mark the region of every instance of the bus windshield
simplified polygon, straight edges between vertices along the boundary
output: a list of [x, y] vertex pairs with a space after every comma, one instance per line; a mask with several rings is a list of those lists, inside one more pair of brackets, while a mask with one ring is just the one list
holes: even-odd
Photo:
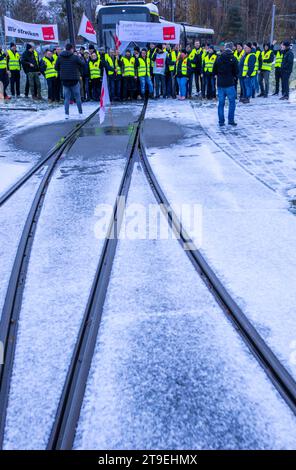
[[121, 21], [151, 22], [150, 14], [149, 10], [145, 7], [141, 8], [137, 7], [128, 6], [126, 7], [114, 7], [110, 8], [106, 7], [99, 12], [97, 21], [98, 29], [99, 47], [114, 48], [115, 44], [116, 25]]

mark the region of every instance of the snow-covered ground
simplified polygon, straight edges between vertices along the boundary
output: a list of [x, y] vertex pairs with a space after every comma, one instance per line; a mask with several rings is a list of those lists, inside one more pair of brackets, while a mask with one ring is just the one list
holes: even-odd
[[[194, 112], [189, 103], [176, 104], [171, 103], [150, 104], [147, 117], [169, 119], [183, 127], [186, 132], [186, 137], [176, 145], [169, 148], [149, 148], [148, 153], [151, 157], [151, 164], [159, 180], [171, 203], [179, 204], [184, 203], [201, 205], [203, 214], [201, 250], [228, 290], [232, 294], [259, 332], [293, 375], [296, 378], [295, 352], [296, 348], [296, 317], [295, 313], [296, 297], [296, 254], [295, 250], [296, 238], [296, 218], [289, 210], [289, 204], [281, 192], [272, 190], [252, 175], [236, 161], [236, 155], [245, 152], [244, 159], [248, 162], [248, 142], [242, 137], [249, 133], [249, 124], [252, 128], [252, 109], [245, 107], [239, 111], [244, 117], [244, 121], [237, 130], [227, 129], [221, 134], [214, 119], [217, 110], [213, 107], [201, 107]], [[274, 119], [278, 123], [273, 129], [272, 138], [283, 125], [290, 125], [291, 133], [285, 140], [281, 139], [281, 145], [287, 149], [282, 156], [284, 172], [286, 163], [293, 160], [292, 148], [294, 139], [293, 127], [294, 117], [287, 119], [287, 104], [282, 108], [277, 105], [268, 107], [269, 120], [262, 121], [258, 132], [265, 136]], [[214, 139], [226, 139], [235, 132], [236, 138], [236, 146], [232, 145], [233, 153], [231, 157], [214, 144], [206, 134], [210, 132]], [[258, 148], [257, 160], [261, 162], [261, 172], [263, 173], [266, 161], [278, 158], [271, 145]], [[198, 120], [212, 120], [213, 124], [205, 131]], [[258, 106], [258, 112], [264, 113]]]
[[286, 197], [293, 205], [294, 195], [296, 200], [296, 160], [295, 153], [296, 131], [296, 94], [294, 91], [289, 102], [281, 102], [278, 97], [271, 97], [267, 100], [257, 99], [247, 106], [239, 104], [237, 108], [236, 119], [239, 125], [237, 129], [220, 129], [217, 125], [217, 110], [215, 105], [209, 105], [204, 113], [204, 106], [193, 105], [197, 119], [209, 136], [218, 144], [219, 148], [226, 152], [236, 162], [273, 190]]
[[[75, 443], [75, 449], [275, 449], [296, 448], [296, 420], [228, 321], [195, 271], [187, 257], [176, 240], [138, 240], [120, 240], [116, 256], [95, 354], [93, 360]], [[127, 205], [134, 204], [148, 208], [155, 200], [142, 172], [136, 167]]]
[[[296, 419], [279, 396], [199, 278], [175, 239], [163, 240], [120, 240], [75, 442], [75, 448], [118, 449], [130, 448], [161, 449], [216, 448], [296, 449]], [[176, 204], [196, 204], [202, 208], [202, 252], [227, 288], [283, 363], [296, 378], [296, 323], [295, 255], [296, 219], [290, 210], [289, 193], [293, 185], [293, 147], [295, 139], [294, 97], [289, 104], [272, 100], [238, 109], [239, 128], [221, 131], [217, 126], [216, 106], [164, 101], [150, 103], [146, 117], [152, 120], [152, 145], [147, 150], [152, 166], [170, 201]], [[123, 150], [115, 153], [110, 128], [101, 136], [96, 123], [88, 126], [65, 161], [61, 162], [50, 184], [36, 232], [23, 300], [5, 434], [5, 449], [36, 449], [45, 448], [102, 246], [95, 234], [98, 204], [113, 204], [124, 166]], [[41, 156], [15, 149], [9, 139], [13, 123], [18, 133], [28, 132], [35, 126], [63, 120], [63, 111], [61, 107], [31, 113], [17, 112], [0, 117], [6, 133], [0, 143], [0, 192], [7, 187]], [[1, 228], [0, 305], [3, 301], [22, 226], [41, 175], [39, 173], [0, 210]], [[155, 200], [138, 166], [134, 172], [129, 201], [146, 207]], [[115, 106], [114, 115], [125, 133], [133, 115], [135, 120], [141, 106]], [[169, 146], [155, 137], [159, 133], [168, 134]], [[89, 104], [84, 113], [93, 112], [95, 105]], [[288, 137], [280, 140], [282, 128]], [[170, 132], [167, 122], [175, 125]]]
[[[4, 444], [5, 448], [22, 449], [27, 448], [36, 449], [45, 448], [72, 353], [98, 261], [103, 240], [96, 238], [95, 227], [98, 217], [95, 210], [99, 204], [109, 204], [113, 206], [125, 163], [123, 143], [127, 144], [130, 135], [119, 136], [119, 145], [117, 154], [114, 146], [112, 155], [108, 155], [108, 146], [103, 146], [104, 134], [97, 136], [96, 128], [98, 124], [91, 121], [68, 155], [66, 159], [61, 161], [49, 186], [39, 221], [29, 266], [20, 318], [15, 361], [9, 402], [5, 440]], [[7, 280], [0, 292], [4, 298], [6, 288], [22, 226], [29, 207], [30, 198], [34, 196], [33, 179], [5, 204], [0, 213], [5, 223], [1, 224], [1, 247], [9, 247], [10, 257], [3, 253], [4, 264], [1, 259], [1, 279]], [[139, 112], [139, 106], [132, 110], [127, 106], [124, 115], [114, 113], [114, 120], [129, 118], [129, 113], [135, 120]], [[33, 123], [29, 121], [21, 126], [27, 133]], [[51, 121], [52, 116], [45, 116], [42, 123]], [[55, 144], [49, 138], [49, 145]], [[21, 197], [25, 200], [19, 205]]]

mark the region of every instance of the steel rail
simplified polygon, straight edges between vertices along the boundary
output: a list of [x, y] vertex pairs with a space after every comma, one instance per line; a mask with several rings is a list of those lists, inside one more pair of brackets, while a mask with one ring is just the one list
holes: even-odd
[[127, 161], [114, 207], [112, 219], [110, 223], [89, 297], [68, 371], [62, 392], [54, 423], [52, 428], [47, 447], [48, 450], [68, 450], [72, 448], [74, 440], [89, 373], [101, 322], [102, 314], [117, 246], [124, 209], [122, 203], [128, 196], [138, 142], [139, 130], [145, 115], [147, 104], [146, 99], [139, 119], [131, 136], [126, 152]]
[[7, 190], [0, 196], [0, 207], [8, 201], [27, 181], [51, 159], [56, 153], [60, 149], [68, 142], [70, 141], [73, 136], [78, 134], [82, 127], [92, 119], [99, 111], [100, 107], [98, 107], [94, 112], [89, 115], [86, 119], [79, 124], [75, 125], [71, 131], [67, 135], [63, 137], [56, 143], [54, 147], [50, 149], [46, 156], [43, 158], [30, 169], [17, 181]]
[[155, 175], [147, 157], [142, 137], [140, 135], [139, 144], [139, 151], [140, 161], [146, 177], [155, 197], [168, 221], [171, 227], [192, 264], [203, 280], [211, 293], [222, 308], [228, 319], [232, 322], [247, 346], [257, 359], [267, 375], [290, 408], [296, 415], [296, 383], [294, 379], [276, 356], [226, 289], [196, 246], [188, 234], [172, 208]]

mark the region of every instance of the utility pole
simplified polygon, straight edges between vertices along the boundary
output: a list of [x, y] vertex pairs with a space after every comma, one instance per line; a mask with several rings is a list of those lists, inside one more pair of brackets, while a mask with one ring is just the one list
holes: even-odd
[[274, 39], [275, 22], [276, 6], [277, 5], [273, 4], [272, 9], [272, 17], [271, 32], [270, 39], [270, 43], [271, 45]]
[[66, 8], [68, 24], [68, 30], [70, 43], [74, 46], [75, 46], [75, 35], [74, 20], [73, 15], [72, 0], [66, 0]]
[[175, 0], [170, 0], [171, 17], [171, 21], [174, 22], [175, 20]]

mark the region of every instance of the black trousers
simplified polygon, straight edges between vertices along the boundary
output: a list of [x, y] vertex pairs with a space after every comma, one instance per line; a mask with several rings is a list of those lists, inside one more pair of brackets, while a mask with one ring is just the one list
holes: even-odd
[[129, 96], [131, 99], [135, 99], [137, 90], [137, 84], [135, 78], [136, 77], [123, 77], [123, 81], [122, 85], [123, 91], [123, 99], [126, 100]]
[[200, 70], [199, 70], [195, 72], [195, 81], [197, 93], [200, 93], [202, 91], [203, 85], [203, 79], [202, 74]]
[[11, 75], [10, 80], [10, 87], [12, 96], [16, 96], [14, 95], [20, 96], [20, 71], [16, 70], [12, 70], [11, 72], [10, 70]]
[[55, 101], [59, 101], [58, 92], [57, 82], [57, 78], [53, 77], [54, 78], [49, 78], [47, 79], [48, 93], [48, 100]]
[[275, 83], [276, 81], [275, 93], [279, 94], [280, 88], [280, 82], [282, 78], [282, 73], [281, 68], [277, 67], [276, 69], [275, 67]]
[[0, 70], [0, 82], [4, 83], [3, 84], [3, 92], [5, 98], [7, 95], [6, 90], [9, 83], [9, 78], [7, 73], [6, 70]]
[[282, 90], [283, 96], [288, 97], [289, 97], [289, 82], [291, 74], [287, 72], [282, 71]]
[[100, 101], [101, 91], [102, 84], [102, 80], [99, 78], [95, 79], [91, 79], [90, 83], [91, 85], [91, 91], [92, 99], [95, 101]]

